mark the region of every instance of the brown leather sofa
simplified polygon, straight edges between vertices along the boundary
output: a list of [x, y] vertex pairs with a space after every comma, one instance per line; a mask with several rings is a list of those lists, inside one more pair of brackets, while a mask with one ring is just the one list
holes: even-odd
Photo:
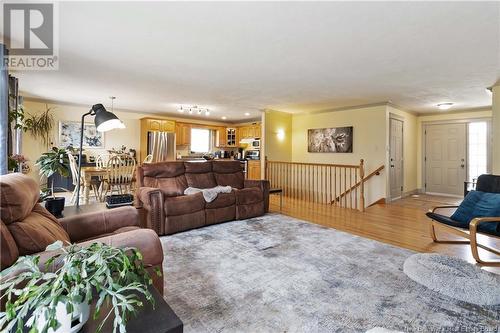
[[[240, 161], [220, 161], [190, 162], [174, 161], [146, 164], [137, 169], [137, 175], [138, 189], [136, 193], [136, 204], [140, 209], [141, 220], [142, 226], [152, 229], [160, 235], [170, 234], [207, 225], [239, 219], [244, 219], [262, 215], [269, 211], [269, 182], [265, 180], [245, 180]], [[190, 195], [183, 195], [184, 191], [187, 187], [204, 188], [210, 188], [218, 185], [225, 186], [231, 186], [233, 189], [231, 193], [219, 193], [216, 199], [211, 202], [206, 202], [201, 193]]]
[[152, 277], [155, 288], [163, 294], [163, 278], [156, 274], [155, 269], [162, 270], [163, 252], [158, 236], [151, 230], [140, 228], [137, 209], [130, 207], [125, 207], [94, 213], [82, 214], [57, 220], [42, 206], [38, 203], [39, 195], [39, 188], [35, 181], [29, 177], [19, 173], [0, 176], [0, 229], [1, 261], [0, 266], [2, 270], [13, 265], [19, 256], [28, 255], [40, 255], [40, 267], [44, 267], [44, 263], [55, 253], [45, 251], [46, 246], [58, 240], [70, 243], [78, 243], [83, 246], [96, 242], [99, 242], [119, 247], [135, 247], [142, 253], [144, 263]]

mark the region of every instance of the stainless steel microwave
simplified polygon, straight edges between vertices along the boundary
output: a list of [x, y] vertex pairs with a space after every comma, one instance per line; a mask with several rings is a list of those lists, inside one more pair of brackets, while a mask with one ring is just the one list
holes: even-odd
[[261, 143], [260, 139], [256, 139], [252, 141], [252, 148], [255, 149], [260, 149], [260, 141]]

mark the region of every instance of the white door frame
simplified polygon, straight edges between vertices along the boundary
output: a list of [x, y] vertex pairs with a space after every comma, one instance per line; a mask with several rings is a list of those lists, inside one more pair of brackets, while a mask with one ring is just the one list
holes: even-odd
[[434, 125], [455, 124], [466, 123], [466, 136], [465, 140], [466, 144], [466, 167], [466, 178], [468, 178], [469, 155], [468, 146], [468, 124], [474, 122], [486, 122], [488, 130], [487, 147], [487, 154], [488, 158], [487, 165], [487, 171], [491, 173], [492, 161], [492, 136], [491, 117], [484, 117], [482, 118], [459, 119], [453, 120], [448, 120], [428, 121], [422, 122], [421, 134], [421, 145], [422, 149], [421, 164], [422, 175], [421, 176], [422, 192], [426, 194], [426, 163], [425, 159], [426, 155], [426, 132], [427, 126]]
[[[396, 114], [390, 113], [389, 116], [389, 144], [388, 163], [387, 165], [389, 168], [387, 172], [389, 181], [388, 182], [388, 197], [389, 201], [400, 199], [404, 197], [404, 183], [405, 175], [404, 171], [405, 161], [404, 156], [405, 150], [404, 146], [405, 142], [404, 137], [404, 131], [405, 121], [404, 117], [402, 117]], [[393, 198], [391, 191], [390, 167], [391, 163], [390, 159], [391, 151], [390, 140], [392, 133], [390, 124], [391, 120], [396, 120], [402, 122], [402, 147], [401, 152], [402, 156], [401, 177], [401, 184], [402, 188], [400, 197]]]

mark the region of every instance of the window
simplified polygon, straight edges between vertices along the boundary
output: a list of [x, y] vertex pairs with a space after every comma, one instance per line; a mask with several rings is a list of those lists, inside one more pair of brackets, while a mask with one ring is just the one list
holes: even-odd
[[473, 122], [468, 124], [468, 176], [469, 180], [477, 179], [478, 176], [482, 174], [487, 173], [488, 159], [488, 126], [487, 122]]
[[191, 151], [197, 153], [206, 153], [210, 151], [210, 130], [206, 129], [202, 129], [192, 128], [191, 131]]

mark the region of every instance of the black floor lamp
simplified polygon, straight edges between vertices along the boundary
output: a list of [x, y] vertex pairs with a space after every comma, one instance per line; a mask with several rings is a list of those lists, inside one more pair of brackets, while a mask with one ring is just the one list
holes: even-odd
[[95, 121], [96, 130], [100, 132], [105, 132], [110, 130], [120, 128], [122, 129], [126, 127], [123, 123], [115, 114], [108, 111], [105, 108], [102, 104], [95, 104], [88, 112], [82, 115], [81, 122], [80, 145], [79, 157], [78, 162], [78, 171], [77, 192], [76, 194], [77, 202], [76, 206], [79, 210], [80, 197], [81, 175], [81, 166], [82, 158], [84, 127], [84, 118], [88, 115], [95, 116], [94, 123]]

